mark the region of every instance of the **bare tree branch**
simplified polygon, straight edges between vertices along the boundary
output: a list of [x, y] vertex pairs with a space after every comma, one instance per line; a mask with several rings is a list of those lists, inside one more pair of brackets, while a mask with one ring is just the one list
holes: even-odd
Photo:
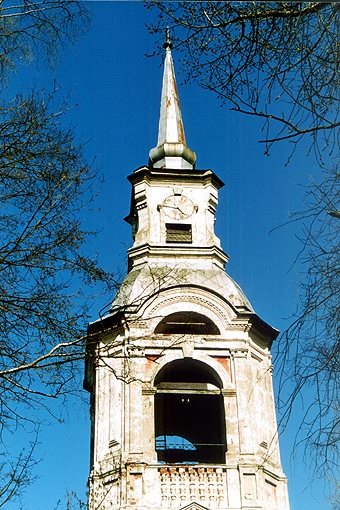
[[237, 111], [267, 119], [271, 131], [263, 142], [269, 145], [276, 141], [281, 141], [309, 135], [314, 144], [318, 138], [327, 140], [328, 144], [337, 150], [340, 105], [338, 72], [340, 57], [339, 31], [340, 11], [338, 3], [329, 2], [178, 2], [151, 2], [151, 6], [156, 5], [159, 11], [158, 23], [150, 29], [164, 33], [164, 26], [171, 24], [174, 44], [182, 53], [183, 70], [187, 73], [187, 81], [196, 80], [203, 86], [213, 91], [225, 102], [231, 102]]

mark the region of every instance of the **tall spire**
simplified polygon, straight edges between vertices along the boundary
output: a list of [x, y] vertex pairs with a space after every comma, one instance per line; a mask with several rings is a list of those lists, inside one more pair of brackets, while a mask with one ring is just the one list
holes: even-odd
[[159, 126], [157, 147], [151, 149], [149, 155], [151, 164], [154, 168], [185, 169], [193, 169], [196, 159], [196, 154], [188, 148], [186, 144], [183, 124], [178, 94], [171, 51], [172, 45], [169, 34], [168, 29], [166, 41], [163, 46], [166, 51], [164, 66], [161, 101]]

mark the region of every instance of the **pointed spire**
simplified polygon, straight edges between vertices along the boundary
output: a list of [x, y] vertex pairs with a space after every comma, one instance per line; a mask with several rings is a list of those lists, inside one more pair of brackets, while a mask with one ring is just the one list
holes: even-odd
[[170, 40], [169, 29], [167, 29], [167, 34], [166, 41], [163, 46], [166, 51], [164, 67], [160, 113], [157, 147], [151, 149], [149, 155], [151, 164], [155, 168], [184, 169], [193, 169], [196, 159], [195, 153], [188, 148], [186, 144], [183, 124], [176, 82], [172, 57], [171, 53], [172, 45]]

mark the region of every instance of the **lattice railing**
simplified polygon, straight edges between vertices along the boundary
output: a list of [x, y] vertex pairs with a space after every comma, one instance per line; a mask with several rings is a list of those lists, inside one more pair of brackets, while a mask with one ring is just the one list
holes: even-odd
[[189, 503], [194, 501], [210, 508], [221, 508], [227, 506], [226, 479], [226, 469], [217, 467], [189, 466], [164, 466], [159, 468], [159, 472], [161, 480], [161, 489], [162, 505], [167, 507], [171, 506], [184, 506]]

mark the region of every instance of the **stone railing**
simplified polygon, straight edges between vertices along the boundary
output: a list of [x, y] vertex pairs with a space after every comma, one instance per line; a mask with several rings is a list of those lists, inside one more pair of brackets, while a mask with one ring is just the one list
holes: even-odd
[[182, 507], [194, 501], [210, 508], [222, 508], [227, 506], [226, 481], [226, 469], [218, 467], [188, 466], [164, 466], [158, 468], [161, 484], [161, 488], [162, 506], [169, 507]]

